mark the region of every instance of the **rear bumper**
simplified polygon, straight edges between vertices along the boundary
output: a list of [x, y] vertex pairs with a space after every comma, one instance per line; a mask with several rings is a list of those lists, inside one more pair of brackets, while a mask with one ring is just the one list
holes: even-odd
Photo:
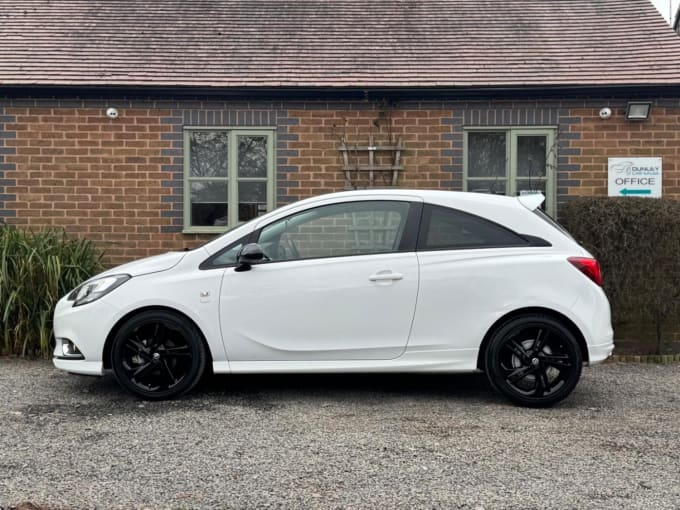
[[607, 359], [612, 353], [614, 348], [613, 335], [606, 342], [590, 345], [588, 346], [589, 356], [589, 365], [593, 365], [598, 364]]
[[586, 342], [588, 353], [588, 361], [590, 365], [598, 364], [605, 360], [612, 354], [614, 347], [614, 334], [611, 323], [611, 312], [609, 302], [602, 288], [588, 281], [579, 294], [578, 298], [572, 307], [573, 320], [583, 335]]

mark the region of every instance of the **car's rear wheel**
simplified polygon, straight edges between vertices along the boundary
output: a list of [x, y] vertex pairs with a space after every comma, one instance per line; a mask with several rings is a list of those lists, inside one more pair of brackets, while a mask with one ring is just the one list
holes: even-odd
[[147, 400], [159, 400], [177, 397], [190, 391], [200, 380], [206, 366], [206, 350], [199, 332], [192, 323], [180, 315], [166, 311], [158, 310], [143, 312], [129, 319], [118, 331], [113, 341], [111, 355], [112, 368], [116, 379], [123, 388]]
[[493, 333], [487, 348], [485, 359], [485, 369], [491, 385], [515, 404], [531, 407], [546, 407], [551, 406], [564, 399], [572, 392], [579, 380], [582, 368], [582, 354], [577, 341], [572, 332], [561, 322], [549, 316], [536, 314], [517, 317], [504, 324]]

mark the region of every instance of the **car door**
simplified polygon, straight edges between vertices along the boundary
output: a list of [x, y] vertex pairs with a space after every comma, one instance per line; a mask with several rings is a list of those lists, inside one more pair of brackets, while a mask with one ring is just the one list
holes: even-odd
[[336, 203], [311, 208], [274, 221], [255, 232], [253, 238], [261, 247], [270, 260], [243, 272], [234, 267], [225, 269], [220, 296], [220, 319], [223, 336], [230, 361], [322, 361], [396, 358], [404, 352], [414, 313], [418, 284], [418, 265], [415, 253], [415, 240], [420, 204], [407, 201], [375, 199]]

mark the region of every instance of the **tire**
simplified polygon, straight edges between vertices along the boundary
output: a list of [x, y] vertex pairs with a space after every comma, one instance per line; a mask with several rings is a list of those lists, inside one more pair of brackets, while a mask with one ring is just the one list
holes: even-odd
[[491, 385], [499, 392], [515, 404], [526, 407], [550, 407], [567, 397], [577, 385], [582, 371], [582, 354], [576, 338], [564, 324], [550, 316], [536, 314], [516, 317], [505, 323], [493, 333], [485, 354], [485, 370]]
[[167, 311], [156, 310], [143, 312], [129, 319], [118, 331], [113, 341], [111, 353], [111, 364], [115, 378], [124, 389], [146, 400], [161, 400], [175, 398], [187, 393], [193, 389], [200, 380], [205, 370], [206, 362], [206, 350], [200, 333], [192, 323], [181, 315]]

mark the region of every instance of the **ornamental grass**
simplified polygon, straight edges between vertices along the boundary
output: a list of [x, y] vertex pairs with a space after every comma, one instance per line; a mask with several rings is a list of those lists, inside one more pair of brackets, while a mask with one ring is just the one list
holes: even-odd
[[50, 343], [52, 335], [52, 318], [56, 302], [69, 291], [102, 269], [101, 254], [90, 240], [69, 238], [62, 230], [48, 230], [37, 232], [16, 229], [6, 225], [0, 225], [0, 348], [3, 354], [48, 357], [50, 353]]

